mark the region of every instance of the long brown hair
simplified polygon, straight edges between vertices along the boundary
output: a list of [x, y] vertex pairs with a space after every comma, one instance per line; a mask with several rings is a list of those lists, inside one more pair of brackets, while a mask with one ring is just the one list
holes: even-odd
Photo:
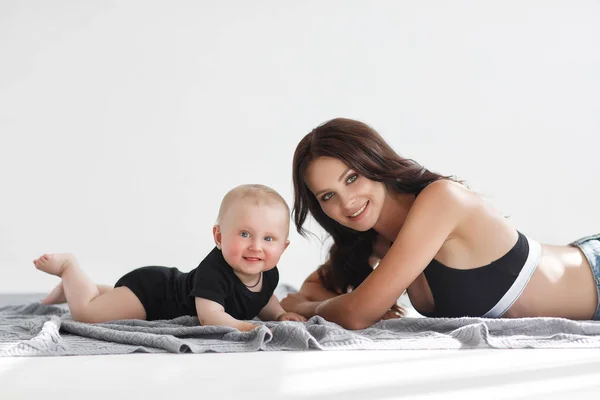
[[306, 184], [304, 179], [307, 168], [312, 161], [323, 156], [336, 158], [361, 175], [371, 180], [385, 183], [388, 189], [402, 194], [417, 194], [431, 182], [441, 179], [456, 179], [452, 177], [439, 175], [428, 170], [413, 160], [404, 158], [397, 154], [374, 129], [359, 121], [337, 117], [320, 125], [303, 138], [296, 147], [293, 162], [294, 207], [292, 212], [297, 231], [305, 238], [309, 232], [302, 227], [309, 213], [331, 236], [334, 242], [330, 249], [329, 260], [319, 268], [318, 273], [326, 288], [337, 293], [343, 293], [358, 286], [372, 271], [369, 261], [377, 234], [373, 229], [363, 232], [353, 230], [340, 224], [326, 215], [323, 211], [318, 201]]

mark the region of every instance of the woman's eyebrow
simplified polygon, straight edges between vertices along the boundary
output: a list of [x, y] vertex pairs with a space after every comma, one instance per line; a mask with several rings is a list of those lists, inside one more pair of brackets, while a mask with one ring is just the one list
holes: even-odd
[[[347, 168], [340, 176], [338, 179], [338, 182], [342, 180], [352, 168]], [[315, 194], [316, 197], [320, 196], [323, 193], [330, 191], [330, 189], [323, 189]]]

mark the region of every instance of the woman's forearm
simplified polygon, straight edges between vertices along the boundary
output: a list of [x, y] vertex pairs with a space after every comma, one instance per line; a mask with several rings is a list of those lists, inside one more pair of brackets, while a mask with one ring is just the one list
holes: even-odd
[[297, 308], [299, 310], [295, 312], [303, 316], [308, 319], [315, 315], [317, 315], [317, 307], [323, 302], [315, 301], [307, 301], [300, 303]]
[[381, 318], [372, 318], [372, 316], [366, 315], [363, 309], [357, 309], [354, 305], [354, 298], [351, 293], [348, 293], [321, 302], [315, 309], [316, 315], [318, 315], [329, 321], [336, 323], [347, 329], [353, 330], [364, 329], [370, 326]]
[[287, 311], [294, 312], [303, 316], [308, 319], [315, 315], [319, 315], [325, 319], [338, 324], [345, 328], [354, 330], [359, 329], [364, 329], [374, 323], [381, 318], [371, 318], [353, 307], [354, 299], [350, 293], [338, 296], [321, 301], [312, 301], [298, 293], [294, 293], [281, 300], [282, 307]]
[[303, 316], [308, 319], [315, 315], [316, 315], [316, 308], [322, 303], [319, 301], [313, 301], [309, 300], [305, 297], [298, 293], [290, 294], [280, 302], [285, 311], [294, 312]]
[[318, 304], [315, 309], [315, 314], [320, 316], [329, 321], [334, 322], [342, 326], [347, 328], [348, 322], [349, 313], [346, 307], [346, 295], [342, 295], [323, 301]]

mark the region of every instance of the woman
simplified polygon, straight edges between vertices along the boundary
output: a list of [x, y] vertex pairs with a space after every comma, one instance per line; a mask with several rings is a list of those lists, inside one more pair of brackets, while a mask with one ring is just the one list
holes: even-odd
[[[565, 246], [541, 245], [516, 230], [504, 217], [456, 179], [431, 172], [412, 160], [402, 158], [370, 127], [360, 122], [347, 119], [335, 119], [319, 126], [303, 138], [296, 148], [293, 163], [295, 199], [293, 214], [298, 233], [307, 236], [303, 225], [309, 213], [334, 238], [329, 260], [307, 278], [299, 292], [282, 300], [283, 307], [308, 317], [319, 315], [350, 329], [362, 329], [390, 315], [390, 309], [406, 289], [415, 310], [424, 315], [439, 317], [562, 317], [572, 319], [600, 319], [598, 300], [600, 289], [600, 235], [584, 238]], [[381, 259], [377, 267], [373, 268], [373, 258]]]

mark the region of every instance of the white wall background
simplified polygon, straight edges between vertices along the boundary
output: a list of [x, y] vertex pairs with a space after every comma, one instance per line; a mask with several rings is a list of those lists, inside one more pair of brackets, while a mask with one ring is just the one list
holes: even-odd
[[[49, 290], [59, 280], [35, 270], [30, 260], [45, 252], [74, 252], [94, 280], [111, 284], [128, 270], [141, 265], [170, 265], [187, 271], [195, 266], [213, 246], [211, 231], [222, 195], [237, 183], [258, 182], [273, 186], [292, 203], [291, 160], [296, 143], [317, 124], [339, 115], [363, 120], [379, 130], [398, 152], [444, 174], [456, 174], [492, 200], [524, 232], [543, 242], [562, 243], [600, 230], [600, 1], [242, 1], [1, 1], [0, 6], [0, 292], [36, 292]], [[281, 281], [297, 285], [323, 260], [325, 251], [317, 241], [308, 241], [291, 232], [291, 245], [280, 263]]]

